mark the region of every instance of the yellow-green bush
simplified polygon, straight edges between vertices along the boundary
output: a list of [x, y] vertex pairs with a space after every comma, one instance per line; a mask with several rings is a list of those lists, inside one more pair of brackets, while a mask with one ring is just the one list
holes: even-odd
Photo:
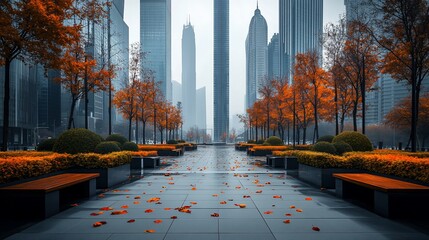
[[114, 153], [106, 154], [86, 153], [77, 154], [72, 156], [73, 162], [76, 166], [86, 168], [111, 168], [130, 163], [132, 156], [130, 152], [112, 152]]

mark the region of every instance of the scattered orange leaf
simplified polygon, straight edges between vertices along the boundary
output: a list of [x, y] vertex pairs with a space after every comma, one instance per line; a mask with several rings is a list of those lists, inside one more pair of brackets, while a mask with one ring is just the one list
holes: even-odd
[[120, 207], [123, 209], [127, 209], [128, 207], [128, 205], [124, 205]]
[[197, 204], [197, 202], [191, 201], [190, 204], [195, 205]]
[[164, 210], [168, 211], [172, 209], [170, 208], [164, 208]]
[[135, 199], [141, 199], [141, 197], [140, 196], [136, 196], [136, 197], [133, 198]]
[[153, 209], [147, 209], [146, 208], [145, 213], [152, 213], [153, 211]]
[[151, 203], [154, 202], [159, 202], [160, 200], [160, 198], [158, 197], [154, 197], [149, 199], [145, 202]]
[[112, 212], [111, 211], [111, 215], [121, 215], [126, 214], [129, 212], [126, 210], [117, 210]]
[[292, 221], [288, 219], [286, 220], [284, 220], [283, 223], [288, 224]]
[[288, 213], [286, 213], [285, 216], [292, 216], [292, 214]]
[[262, 190], [257, 190], [256, 193], [262, 193]]
[[307, 201], [311, 201], [313, 199], [310, 197], [308, 197], [304, 199]]
[[172, 216], [169, 218], [173, 219], [177, 219], [177, 216]]
[[301, 209], [296, 209], [296, 212], [303, 212], [303, 210]]
[[282, 198], [282, 196], [278, 195], [274, 195], [273, 198]]
[[273, 211], [272, 211], [268, 210], [270, 211], [266, 211], [263, 213], [268, 215], [273, 213]]
[[100, 215], [104, 213], [103, 211], [98, 211], [100, 212], [94, 212], [89, 215], [93, 216], [97, 216]]
[[135, 222], [135, 219], [131, 219], [127, 221], [127, 223], [131, 223]]
[[156, 219], [158, 220], [154, 220], [155, 225], [156, 224], [159, 224], [163, 222], [161, 219]]
[[196, 187], [192, 187], [191, 191], [192, 190], [194, 191], [198, 189]]
[[108, 223], [105, 221], [98, 221], [100, 222], [95, 222], [93, 225], [93, 227], [99, 227]]
[[148, 229], [150, 230], [145, 230], [146, 233], [154, 233], [156, 231], [152, 229]]
[[219, 217], [219, 213], [213, 213], [212, 212], [211, 217]]
[[223, 205], [228, 203], [225, 201], [222, 201], [219, 203]]
[[212, 194], [213, 197], [217, 197], [219, 195], [217, 194]]
[[136, 205], [141, 203], [138, 201], [135, 201], [132, 203]]
[[316, 226], [313, 226], [312, 229], [314, 231], [320, 231], [320, 228]]
[[246, 204], [235, 204], [235, 206], [239, 206], [241, 208], [246, 208]]
[[290, 209], [292, 209], [296, 208], [293, 204], [292, 206], [291, 204]]
[[70, 204], [71, 207], [76, 207], [80, 205], [77, 203], [73, 203], [75, 204]]
[[99, 209], [102, 211], [109, 211], [114, 209], [111, 207], [103, 207]]

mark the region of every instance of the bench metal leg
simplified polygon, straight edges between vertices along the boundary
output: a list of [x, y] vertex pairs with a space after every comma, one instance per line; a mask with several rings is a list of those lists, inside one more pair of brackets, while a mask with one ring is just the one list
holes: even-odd
[[389, 211], [389, 204], [390, 206], [389, 199], [389, 195], [386, 193], [378, 191], [374, 191], [374, 211], [378, 214], [385, 217], [389, 217], [390, 216]]

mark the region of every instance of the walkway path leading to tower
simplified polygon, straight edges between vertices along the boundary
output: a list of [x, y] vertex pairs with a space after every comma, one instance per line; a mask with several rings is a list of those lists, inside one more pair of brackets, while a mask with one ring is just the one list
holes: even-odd
[[247, 157], [244, 152], [236, 152], [232, 146], [200, 146], [196, 152], [186, 152], [185, 156], [165, 159], [170, 165], [164, 168], [146, 172], [144, 178], [109, 191], [28, 228], [20, 233], [13, 235], [8, 239], [55, 240], [81, 239], [102, 240], [154, 239], [213, 240], [239, 239], [252, 240], [289, 239], [312, 240], [361, 239], [366, 240], [389, 239], [429, 239], [428, 233], [422, 233], [423, 229], [404, 221], [400, 222], [384, 218], [286, 175], [284, 171], [272, 170], [262, 166], [263, 158]]

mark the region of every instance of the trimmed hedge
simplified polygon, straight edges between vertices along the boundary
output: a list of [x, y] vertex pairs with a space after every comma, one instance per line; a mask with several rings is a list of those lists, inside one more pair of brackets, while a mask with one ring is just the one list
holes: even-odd
[[137, 144], [133, 142], [125, 142], [122, 146], [122, 150], [127, 151], [138, 151], [139, 149]]
[[50, 155], [34, 156], [22, 156], [18, 157], [14, 156], [9, 156], [5, 158], [0, 159], [0, 183], [5, 183], [27, 178], [35, 177], [57, 171], [64, 170], [69, 168], [73, 165], [69, 154], [60, 154], [49, 152]]
[[368, 151], [372, 151], [373, 147], [368, 137], [360, 133], [352, 131], [345, 131], [335, 137], [332, 142], [335, 143], [341, 141], [348, 143], [351, 147], [352, 147], [353, 151], [361, 151], [363, 152]]
[[175, 140], [171, 139], [173, 140], [169, 140], [168, 139], [167, 144], [178, 144], [178, 142], [179, 141]]
[[313, 144], [312, 150], [316, 152], [322, 152], [326, 153], [335, 154], [337, 153], [337, 151], [333, 144], [329, 142], [326, 142], [323, 141], [319, 142], [314, 145]]
[[97, 145], [94, 150], [95, 153], [104, 154], [112, 153], [113, 152], [117, 152], [121, 151], [121, 148], [119, 146], [119, 142], [113, 141], [104, 141], [106, 142], [102, 142]]
[[336, 152], [338, 155], [342, 155], [347, 152], [352, 152], [353, 150], [351, 146], [347, 143], [342, 141], [338, 141], [338, 142], [333, 143], [334, 148], [335, 146]]
[[322, 136], [318, 139], [317, 139], [316, 143], [320, 142], [324, 141], [322, 142], [327, 142], [332, 143], [333, 140], [335, 136], [329, 135], [325, 135], [323, 136]]
[[272, 146], [280, 146], [284, 145], [282, 140], [278, 137], [276, 136], [272, 136], [267, 139], [266, 140], [264, 143], [264, 144], [266, 143]]
[[100, 136], [93, 132], [89, 130], [81, 128], [77, 128], [75, 129], [71, 129], [66, 131], [60, 135], [56, 143], [55, 143], [53, 151], [60, 153], [67, 153], [72, 154], [93, 152], [95, 148], [102, 140]]
[[131, 162], [132, 154], [129, 152], [115, 152], [103, 155], [95, 153], [85, 153], [77, 154], [72, 156], [73, 161], [76, 166], [86, 168], [111, 168], [127, 164]]
[[105, 141], [114, 141], [120, 143], [121, 146], [126, 142], [128, 141], [127, 138], [126, 138], [119, 134], [112, 134], [107, 137], [106, 137]]
[[52, 138], [54, 139], [49, 139], [42, 141], [44, 142], [39, 143], [39, 145], [37, 147], [37, 151], [47, 151], [52, 152], [53, 150], [53, 148], [57, 140], [57, 139]]
[[254, 146], [248, 150], [252, 151], [283, 151], [288, 150], [291, 148], [288, 146], [263, 146], [257, 145], [259, 146]]

